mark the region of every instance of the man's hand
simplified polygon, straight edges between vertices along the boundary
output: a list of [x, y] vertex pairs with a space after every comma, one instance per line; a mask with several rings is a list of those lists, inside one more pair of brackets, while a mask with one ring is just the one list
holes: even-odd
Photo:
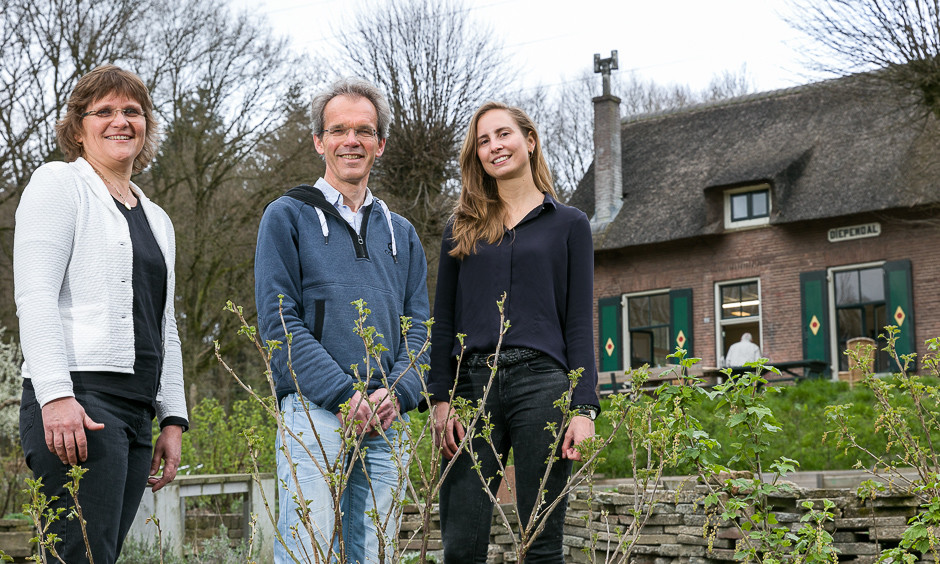
[[576, 446], [586, 439], [592, 437], [595, 433], [594, 422], [588, 417], [578, 415], [572, 418], [565, 435], [562, 447], [562, 454], [564, 458], [576, 461], [582, 460], [581, 453], [577, 450]]
[[344, 421], [342, 410], [336, 414], [341, 424], [345, 427], [350, 424], [355, 423], [354, 434], [360, 434], [372, 428], [371, 420], [372, 418], [372, 412], [369, 399], [362, 396], [359, 391], [355, 391], [349, 402], [349, 410], [347, 416]]
[[444, 457], [449, 460], [455, 456], [458, 452], [459, 446], [465, 435], [465, 430], [463, 426], [457, 419], [449, 402], [443, 401], [432, 401], [432, 413], [435, 428], [434, 439], [435, 445], [442, 449]]
[[[181, 439], [183, 430], [181, 426], [175, 425], [166, 425], [162, 430], [155, 444], [148, 482], [154, 492], [159, 490], [175, 478], [181, 459]], [[158, 479], [157, 474], [161, 465], [163, 460], [163, 474]]]
[[397, 398], [393, 398], [387, 388], [379, 388], [370, 394], [369, 399], [373, 406], [378, 406], [375, 412], [375, 418], [372, 425], [373, 435], [378, 435], [377, 427], [381, 427], [382, 431], [387, 431], [392, 424], [400, 416], [400, 404]]
[[74, 397], [63, 397], [48, 402], [42, 408], [42, 415], [46, 444], [51, 453], [56, 454], [63, 463], [74, 465], [87, 460], [87, 442], [85, 430], [94, 431], [103, 429], [104, 425], [93, 420], [86, 413], [84, 409]]

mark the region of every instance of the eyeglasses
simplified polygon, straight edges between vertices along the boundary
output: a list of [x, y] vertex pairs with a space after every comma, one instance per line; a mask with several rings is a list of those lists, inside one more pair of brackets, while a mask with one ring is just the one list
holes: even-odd
[[92, 115], [105, 120], [112, 119], [116, 116], [117, 113], [122, 113], [126, 120], [130, 120], [139, 119], [145, 116], [141, 110], [134, 108], [126, 108], [122, 109], [118, 108], [104, 108], [96, 111], [89, 111], [80, 115], [82, 119]]
[[344, 138], [348, 136], [350, 130], [354, 131], [356, 138], [361, 141], [373, 140], [377, 137], [378, 133], [376, 130], [370, 127], [360, 127], [354, 128], [338, 126], [322, 130], [321, 133], [329, 135], [333, 137]]

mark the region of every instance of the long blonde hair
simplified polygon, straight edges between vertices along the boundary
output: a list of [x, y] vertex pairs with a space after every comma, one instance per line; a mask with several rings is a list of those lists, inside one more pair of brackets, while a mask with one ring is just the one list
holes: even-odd
[[540, 192], [549, 194], [557, 199], [550, 170], [542, 152], [541, 142], [533, 120], [520, 108], [493, 101], [482, 105], [473, 115], [460, 155], [462, 189], [453, 213], [453, 239], [456, 245], [448, 254], [461, 259], [475, 252], [476, 243], [482, 240], [490, 244], [498, 242], [503, 234], [505, 205], [499, 196], [496, 180], [485, 172], [477, 153], [478, 121], [486, 112], [499, 109], [508, 112], [525, 136], [531, 135], [535, 143], [529, 162], [534, 182]]

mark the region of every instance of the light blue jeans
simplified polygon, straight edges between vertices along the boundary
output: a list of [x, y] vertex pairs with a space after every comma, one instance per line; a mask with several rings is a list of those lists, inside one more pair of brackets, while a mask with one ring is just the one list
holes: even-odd
[[[275, 564], [294, 562], [287, 548], [301, 561], [317, 561], [313, 551], [319, 551], [321, 562], [339, 562], [341, 535], [345, 548], [346, 564], [389, 564], [393, 562], [394, 544], [399, 528], [395, 507], [404, 494], [405, 480], [400, 478], [399, 463], [393, 453], [393, 447], [402, 456], [402, 467], [406, 469], [410, 453], [392, 427], [386, 432], [386, 436], [366, 437], [362, 442], [360, 453], [355, 455], [343, 446], [340, 434], [340, 424], [335, 414], [308, 402], [309, 420], [298, 394], [290, 394], [281, 400], [284, 424], [300, 437], [316, 460], [316, 465], [304, 447], [288, 435], [287, 440], [291, 459], [296, 466], [296, 473], [303, 497], [310, 510], [310, 524], [314, 532], [316, 547], [311, 543], [310, 536], [300, 517], [296, 486], [287, 457], [283, 451], [281, 437], [277, 437], [277, 470], [279, 485], [279, 505], [278, 530], [288, 546], [275, 542]], [[344, 470], [352, 469], [348, 481], [341, 493], [342, 531], [337, 530], [333, 499], [327, 479], [318, 467], [326, 469], [325, 462], [335, 466], [342, 459]], [[379, 531], [371, 513], [376, 513], [385, 540], [384, 559], [379, 557]], [[407, 422], [407, 415], [402, 414], [402, 421]]]

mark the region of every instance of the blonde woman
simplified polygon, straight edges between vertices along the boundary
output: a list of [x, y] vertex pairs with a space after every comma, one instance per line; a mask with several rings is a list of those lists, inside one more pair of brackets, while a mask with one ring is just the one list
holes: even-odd
[[[456, 383], [455, 395], [474, 401], [482, 397], [494, 361], [499, 366], [485, 406], [493, 426], [492, 440], [504, 464], [512, 448], [516, 471], [516, 493], [523, 528], [534, 510], [553, 438], [545, 425], [562, 423], [563, 413], [552, 404], [569, 388], [568, 371], [583, 368], [583, 375], [573, 392], [572, 405], [576, 413], [566, 431], [547, 484], [547, 493], [538, 513], [561, 494], [571, 470], [571, 461], [581, 459], [576, 445], [594, 433], [594, 420], [599, 410], [593, 336], [593, 253], [590, 225], [584, 212], [558, 203], [534, 123], [521, 109], [490, 101], [474, 114], [461, 153], [462, 192], [443, 237], [435, 301], [431, 367], [429, 385], [439, 446], [447, 459], [458, 457], [443, 484], [440, 499], [445, 562], [486, 562], [492, 506], [469, 456], [457, 447], [468, 431], [452, 417], [449, 392], [454, 387], [460, 346], [456, 335], [465, 334], [465, 354]], [[563, 562], [562, 537], [566, 504], [563, 500], [545, 520], [545, 527], [527, 553], [526, 562]], [[474, 439], [482, 470], [494, 494], [500, 485], [496, 458], [482, 440]], [[495, 302], [506, 292], [505, 313], [512, 326], [504, 336], [498, 360], [494, 355], [499, 336], [499, 314]]]

